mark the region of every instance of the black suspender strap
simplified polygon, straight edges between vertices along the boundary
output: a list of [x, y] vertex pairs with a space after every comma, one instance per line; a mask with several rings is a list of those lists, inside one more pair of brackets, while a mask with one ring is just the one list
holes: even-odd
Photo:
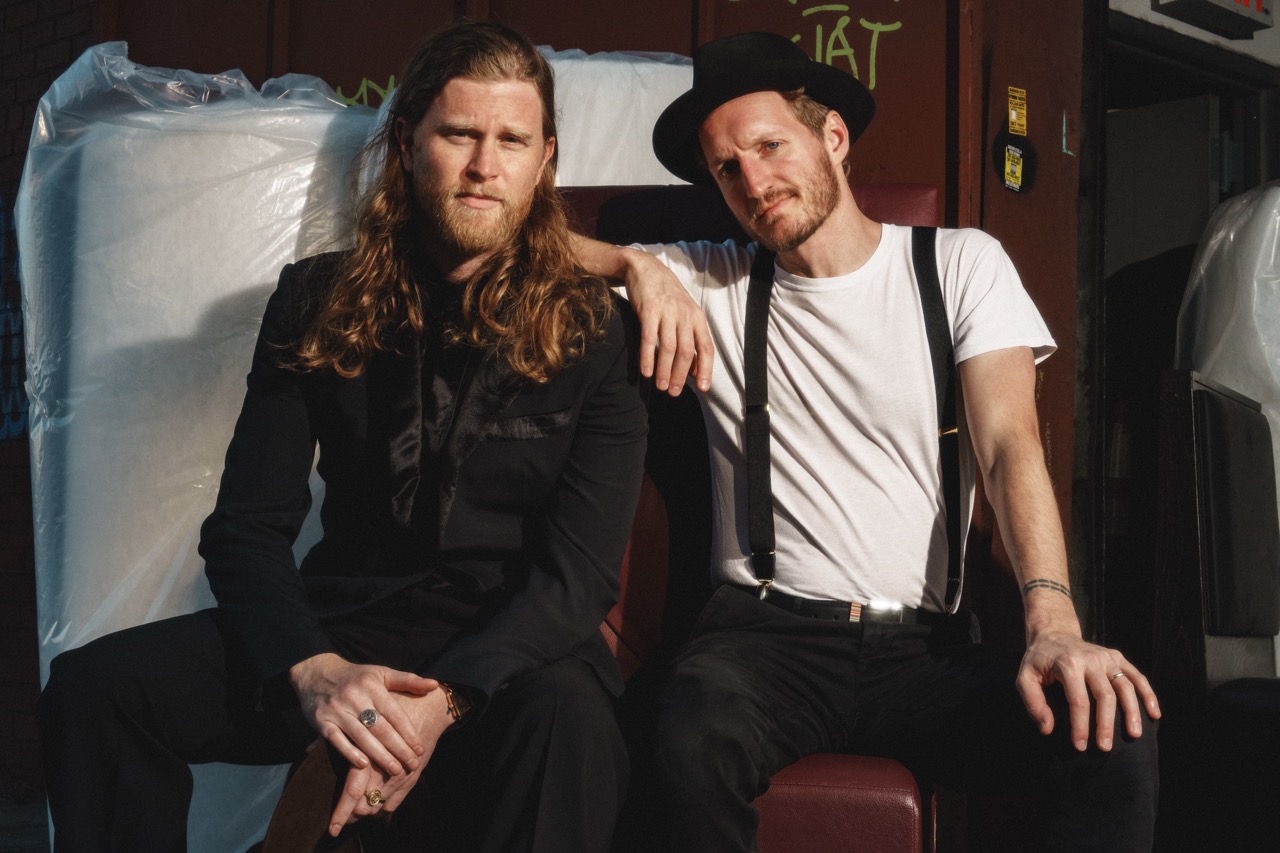
[[938, 273], [936, 254], [936, 228], [914, 227], [912, 233], [912, 251], [915, 274], [920, 294], [931, 358], [937, 402], [939, 453], [946, 516], [948, 551], [948, 569], [944, 605], [947, 612], [955, 609], [961, 585], [961, 545], [958, 422], [955, 394], [955, 367], [953, 343]]
[[[744, 421], [748, 482], [748, 533], [752, 565], [762, 598], [768, 594], [775, 575], [775, 537], [771, 480], [766, 336], [769, 304], [773, 283], [774, 253], [759, 247], [752, 266], [746, 306], [744, 353], [745, 404]], [[913, 228], [912, 241], [913, 264], [920, 293], [937, 396], [938, 433], [948, 540], [948, 571], [944, 604], [948, 611], [953, 610], [959, 594], [961, 578], [959, 463], [954, 350], [936, 263], [936, 228]]]
[[775, 575], [775, 536], [771, 482], [770, 447], [766, 341], [769, 305], [774, 276], [774, 252], [759, 246], [752, 266], [746, 307], [744, 352], [745, 405], [744, 432], [747, 458], [748, 490], [747, 498], [749, 543], [753, 571], [759, 583], [761, 598], [767, 595]]

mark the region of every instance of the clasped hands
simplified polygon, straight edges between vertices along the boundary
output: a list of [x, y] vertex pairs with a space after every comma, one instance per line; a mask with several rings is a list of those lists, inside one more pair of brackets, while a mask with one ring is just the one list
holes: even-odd
[[382, 666], [354, 664], [328, 652], [305, 660], [290, 668], [290, 680], [300, 700], [305, 717], [321, 737], [311, 748], [319, 748], [325, 740], [351, 765], [327, 827], [335, 838], [344, 826], [379, 812], [393, 813], [416, 784], [432, 754], [439, 736], [454, 721], [439, 681]]

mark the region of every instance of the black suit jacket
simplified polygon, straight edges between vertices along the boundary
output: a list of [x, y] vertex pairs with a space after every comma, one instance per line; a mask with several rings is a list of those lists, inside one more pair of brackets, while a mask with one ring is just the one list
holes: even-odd
[[[331, 635], [335, 620], [353, 621], [428, 588], [465, 603], [466, 624], [450, 626], [443, 647], [415, 667], [420, 673], [491, 694], [515, 674], [572, 654], [591, 662], [609, 689], [619, 693], [623, 682], [597, 628], [618, 595], [618, 569], [635, 510], [643, 464], [647, 424], [627, 340], [635, 333], [622, 308], [614, 312], [606, 339], [591, 346], [586, 356], [542, 386], [521, 379], [479, 350], [472, 354], [438, 466], [426, 464], [422, 451], [422, 355], [415, 340], [406, 353], [381, 353], [359, 378], [347, 379], [331, 371], [300, 373], [282, 366], [333, 281], [339, 255], [323, 255], [286, 267], [267, 306], [242, 409], [229, 449], [216, 507], [202, 528], [201, 555], [224, 622], [263, 682], [310, 655], [336, 650]], [[317, 469], [324, 481], [323, 538], [296, 567], [291, 547], [310, 508], [309, 476], [318, 444]]]

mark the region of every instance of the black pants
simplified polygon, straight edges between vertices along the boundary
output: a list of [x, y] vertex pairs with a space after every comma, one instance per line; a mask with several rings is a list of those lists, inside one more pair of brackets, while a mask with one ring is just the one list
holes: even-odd
[[[247, 764], [288, 763], [298, 759], [315, 736], [288, 695], [264, 698], [219, 624], [219, 611], [209, 610], [115, 633], [55, 658], [39, 707], [42, 747], [57, 853], [111, 851], [160, 853], [186, 850], [186, 821], [192, 786], [189, 764], [217, 761]], [[447, 850], [508, 851], [605, 850], [625, 788], [627, 757], [614, 717], [613, 701], [588, 665], [572, 657], [514, 678], [479, 714], [445, 733], [415, 789], [398, 811], [423, 809], [405, 824], [431, 826], [435, 840], [447, 839]], [[405, 848], [421, 850], [423, 839], [403, 839]]]
[[[961, 792], [1030, 796], [1041, 811], [1034, 849], [1056, 851], [1149, 851], [1152, 842], [1158, 783], [1155, 722], [1147, 719], [1141, 739], [1123, 737], [1119, 719], [1113, 751], [1076, 752], [1071, 746], [1065, 704], [1058, 689], [1054, 734], [1042, 737], [1029, 719], [1014, 686], [1020, 655], [971, 643], [967, 616], [949, 617], [932, 626], [820, 621], [788, 614], [735, 588], [717, 590], [657, 694], [653, 728], [632, 752], [637, 775], [618, 847], [634, 849], [637, 837], [652, 838], [654, 850], [754, 851], [758, 815], [751, 802], [767, 789], [771, 774], [811, 752], [840, 752], [886, 756], [900, 760], [921, 778]], [[637, 823], [665, 833], [661, 838], [636, 833]]]

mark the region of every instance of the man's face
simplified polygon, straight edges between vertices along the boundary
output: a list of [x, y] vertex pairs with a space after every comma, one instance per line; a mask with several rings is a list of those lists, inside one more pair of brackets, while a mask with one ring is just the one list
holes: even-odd
[[700, 140], [707, 165], [735, 217], [754, 240], [777, 252], [789, 252], [800, 246], [823, 224], [839, 202], [840, 169], [829, 144], [816, 136], [798, 119], [783, 97], [776, 92], [757, 92], [726, 102], [708, 116], [700, 129]]
[[396, 127], [403, 167], [411, 176], [415, 197], [430, 221], [428, 237], [460, 260], [487, 255], [511, 242], [527, 216], [536, 184], [553, 152], [555, 139], [542, 136], [542, 101], [536, 87], [528, 81], [507, 80], [495, 82], [456, 77], [447, 83], [419, 124], [411, 129], [402, 123]]

